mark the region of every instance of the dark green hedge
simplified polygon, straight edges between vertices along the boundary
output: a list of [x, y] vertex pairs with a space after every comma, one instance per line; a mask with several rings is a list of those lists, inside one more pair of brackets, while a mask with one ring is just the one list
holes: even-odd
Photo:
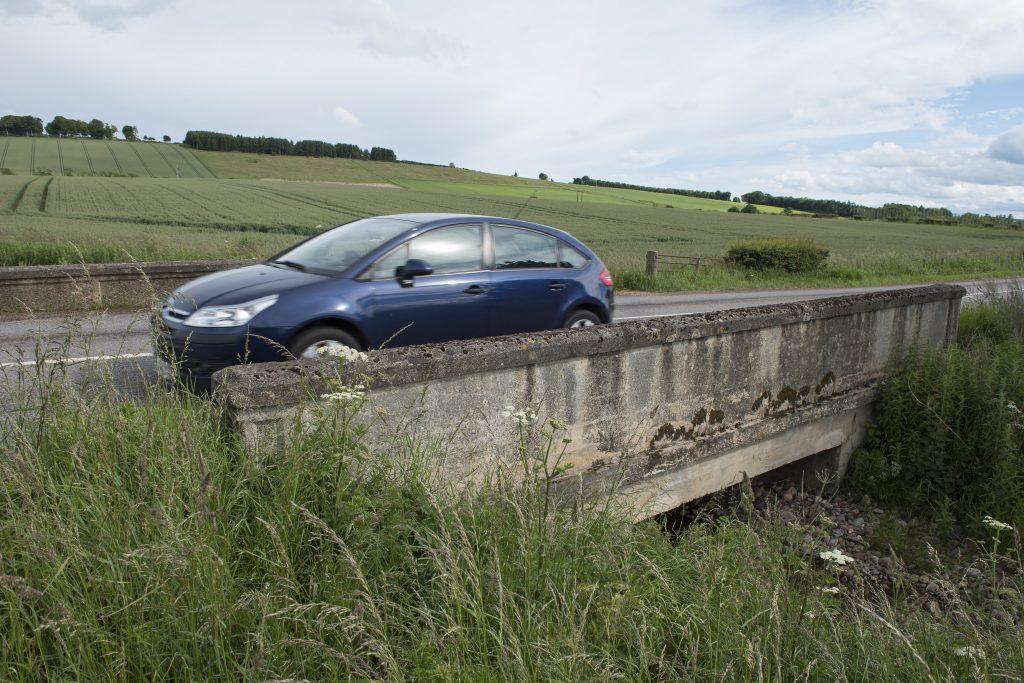
[[767, 239], [734, 243], [730, 246], [725, 257], [725, 262], [756, 270], [782, 270], [788, 272], [809, 272], [819, 269], [829, 255], [829, 251], [810, 241]]

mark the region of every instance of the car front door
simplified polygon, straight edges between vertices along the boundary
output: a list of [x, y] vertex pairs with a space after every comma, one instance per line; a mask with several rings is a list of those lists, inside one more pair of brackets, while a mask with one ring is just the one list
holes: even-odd
[[[483, 226], [477, 223], [439, 228], [415, 237], [380, 259], [370, 270], [373, 292], [368, 303], [370, 322], [367, 336], [372, 347], [402, 346], [487, 336], [490, 332], [488, 309], [490, 301], [490, 273], [483, 268]], [[416, 277], [404, 283], [396, 276], [395, 269], [405, 264], [410, 259], [420, 259], [433, 267], [433, 274]]]

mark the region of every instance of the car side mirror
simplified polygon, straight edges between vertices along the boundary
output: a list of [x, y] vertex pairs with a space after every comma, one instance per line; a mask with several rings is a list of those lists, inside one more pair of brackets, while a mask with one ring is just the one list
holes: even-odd
[[412, 287], [414, 277], [429, 275], [433, 274], [434, 270], [430, 264], [420, 259], [409, 259], [404, 266], [397, 267], [395, 273], [396, 277], [402, 287]]

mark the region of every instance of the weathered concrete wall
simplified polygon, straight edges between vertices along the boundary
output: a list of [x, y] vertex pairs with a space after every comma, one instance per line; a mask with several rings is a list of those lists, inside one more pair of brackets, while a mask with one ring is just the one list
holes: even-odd
[[56, 266], [32, 266], [0, 268], [0, 313], [13, 313], [80, 310], [103, 308], [142, 309], [151, 305], [156, 297], [162, 297], [179, 285], [206, 274], [251, 263], [247, 261], [218, 260], [214, 261], [196, 261], [66, 265]]
[[[944, 344], [955, 337], [962, 287], [939, 285], [799, 303], [634, 321], [612, 325], [373, 352], [369, 361], [345, 365], [344, 375], [370, 377], [370, 437], [385, 439], [399, 421], [416, 438], [434, 440], [447, 445], [441, 466], [454, 480], [467, 480], [515, 459], [516, 426], [502, 414], [506, 406], [535, 409], [542, 420], [550, 416], [566, 421], [572, 470], [565, 480], [590, 492], [616, 489], [636, 505], [638, 516], [654, 514], [706, 493], [810, 455], [830, 451], [840, 469], [863, 436], [877, 384], [913, 344]], [[309, 402], [330, 391], [327, 379], [338, 371], [328, 360], [234, 367], [216, 374], [213, 386], [234, 427], [251, 445], [279, 447], [298, 417], [310, 418]]]

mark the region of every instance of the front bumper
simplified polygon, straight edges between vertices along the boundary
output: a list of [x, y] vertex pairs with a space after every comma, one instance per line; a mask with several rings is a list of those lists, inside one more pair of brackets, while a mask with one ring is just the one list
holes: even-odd
[[158, 369], [199, 390], [209, 389], [211, 375], [219, 370], [234, 365], [255, 362], [275, 361], [284, 359], [283, 349], [276, 340], [277, 331], [253, 329], [246, 326], [230, 328], [198, 328], [185, 325], [175, 314], [166, 309], [153, 319], [154, 354], [157, 360]]

